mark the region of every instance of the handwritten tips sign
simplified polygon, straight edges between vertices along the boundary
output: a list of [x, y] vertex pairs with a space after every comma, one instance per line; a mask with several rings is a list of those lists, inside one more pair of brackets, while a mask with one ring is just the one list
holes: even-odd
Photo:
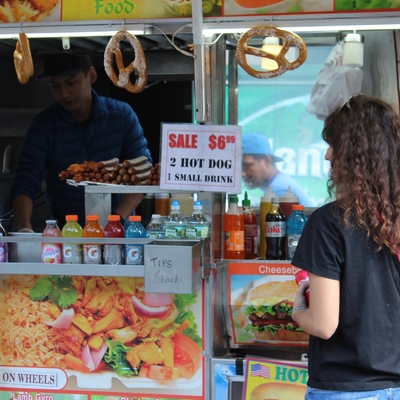
[[164, 293], [187, 294], [193, 293], [199, 290], [201, 285], [200, 258], [200, 243], [196, 241], [182, 240], [170, 240], [164, 240], [144, 247], [144, 267], [145, 291], [151, 293]]
[[241, 127], [232, 125], [163, 124], [162, 125], [161, 152], [161, 163], [160, 188], [167, 189], [241, 193], [241, 161], [242, 154]]

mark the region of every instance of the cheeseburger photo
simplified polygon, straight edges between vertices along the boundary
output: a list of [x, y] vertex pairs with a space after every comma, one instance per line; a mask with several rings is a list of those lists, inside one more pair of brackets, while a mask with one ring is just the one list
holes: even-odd
[[300, 328], [297, 323], [292, 320], [291, 314], [297, 289], [297, 286], [294, 280], [289, 280], [285, 281], [275, 281], [263, 284], [256, 287], [249, 293], [247, 305], [244, 312], [249, 319], [251, 323], [244, 329], [253, 333], [256, 339], [269, 341], [274, 340], [295, 342], [308, 342], [310, 336]]

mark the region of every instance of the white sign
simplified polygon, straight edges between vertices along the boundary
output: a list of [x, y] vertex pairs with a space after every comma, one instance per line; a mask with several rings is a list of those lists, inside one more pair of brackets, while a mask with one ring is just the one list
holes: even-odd
[[161, 153], [161, 165], [160, 188], [165, 189], [237, 193], [241, 192], [242, 149], [241, 134], [241, 127], [234, 125], [208, 125], [186, 124], [162, 124]]
[[26, 367], [12, 366], [2, 366], [0, 369], [0, 387], [24, 388], [28, 388], [32, 390], [36, 389], [59, 390], [64, 388], [67, 383], [67, 375], [62, 369], [56, 368]]

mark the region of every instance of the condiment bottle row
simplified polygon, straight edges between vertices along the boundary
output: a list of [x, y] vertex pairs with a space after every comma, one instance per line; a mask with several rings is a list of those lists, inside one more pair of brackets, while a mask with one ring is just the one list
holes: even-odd
[[260, 231], [258, 232], [257, 216], [251, 206], [246, 191], [240, 208], [238, 202], [238, 196], [234, 195], [229, 196], [229, 204], [228, 209], [224, 215], [224, 259], [246, 259], [291, 260], [303, 229], [307, 220], [304, 210], [304, 206], [299, 204], [299, 199], [291, 191], [289, 186], [287, 194], [278, 198], [270, 187], [261, 199], [260, 208]]

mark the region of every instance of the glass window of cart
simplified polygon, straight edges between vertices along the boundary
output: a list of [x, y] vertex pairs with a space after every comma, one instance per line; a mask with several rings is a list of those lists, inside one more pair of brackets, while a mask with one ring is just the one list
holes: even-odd
[[[288, 71], [278, 77], [266, 79], [257, 79], [247, 73], [238, 65], [238, 125], [242, 126], [242, 135], [253, 133], [260, 133], [267, 137], [273, 154], [284, 160], [276, 163], [278, 170], [289, 175], [308, 192], [312, 202], [311, 207], [319, 207], [326, 202], [328, 196], [326, 186], [329, 169], [329, 164], [324, 158], [327, 146], [321, 137], [324, 122], [308, 112], [306, 108], [310, 100], [310, 94], [316, 82], [319, 73], [332, 49], [332, 46], [319, 45], [321, 46], [308, 46], [308, 55], [305, 63], [295, 70]], [[241, 199], [247, 190], [252, 206], [258, 207], [264, 192], [261, 188], [250, 188], [242, 182]], [[257, 70], [261, 70], [259, 57], [247, 56], [248, 64]]]

